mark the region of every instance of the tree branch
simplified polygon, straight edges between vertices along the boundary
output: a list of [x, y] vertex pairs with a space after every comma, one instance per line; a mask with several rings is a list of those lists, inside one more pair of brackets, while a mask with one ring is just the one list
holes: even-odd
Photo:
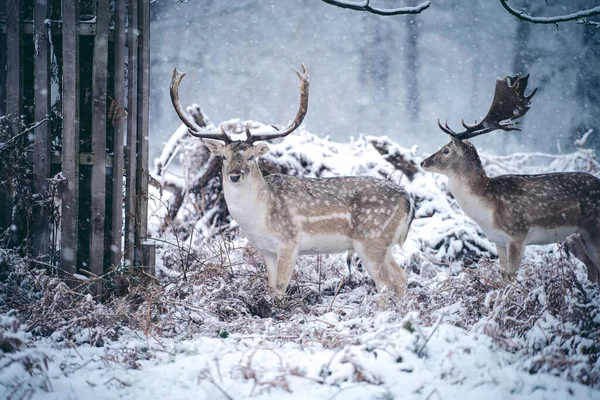
[[593, 25], [600, 28], [600, 22], [589, 21], [585, 18], [600, 15], [600, 6], [591, 8], [591, 9], [579, 11], [569, 14], [550, 17], [536, 17], [526, 14], [524, 10], [518, 11], [508, 5], [508, 0], [500, 0], [500, 2], [505, 9], [511, 14], [523, 21], [539, 24], [555, 24], [561, 22], [573, 21], [575, 20], [579, 22], [579, 23]]
[[337, 7], [349, 9], [357, 11], [363, 11], [382, 16], [388, 16], [406, 14], [418, 14], [430, 7], [430, 1], [426, 1], [414, 7], [402, 7], [390, 9], [382, 9], [369, 6], [370, 0], [355, 1], [339, 0], [320, 0], [323, 2]]

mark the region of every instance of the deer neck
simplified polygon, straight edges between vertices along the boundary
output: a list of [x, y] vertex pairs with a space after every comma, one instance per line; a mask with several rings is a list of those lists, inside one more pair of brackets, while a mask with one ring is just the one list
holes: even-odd
[[448, 175], [448, 186], [451, 192], [461, 207], [462, 209], [464, 203], [474, 201], [481, 201], [485, 196], [490, 186], [490, 179], [486, 174], [481, 164], [477, 163], [476, 165], [471, 165], [456, 172]]
[[268, 196], [266, 184], [262, 175], [258, 168], [253, 168], [251, 172], [245, 180], [239, 184], [232, 184], [223, 173], [223, 183], [225, 199], [230, 213], [239, 225], [246, 231], [247, 227], [258, 223], [263, 220], [262, 216], [265, 214], [266, 200]]

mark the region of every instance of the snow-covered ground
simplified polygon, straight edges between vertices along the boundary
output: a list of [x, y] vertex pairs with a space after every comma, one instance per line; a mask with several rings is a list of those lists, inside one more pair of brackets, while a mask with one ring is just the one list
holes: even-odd
[[[494, 246], [462, 212], [448, 192], [444, 177], [419, 171], [412, 180], [398, 172], [372, 144], [384, 144], [389, 151], [417, 165], [422, 157], [417, 148], [407, 149], [380, 137], [362, 137], [349, 143], [334, 143], [301, 130], [274, 145], [266, 160], [285, 167], [291, 173], [315, 176], [371, 175], [394, 180], [406, 187], [417, 203], [417, 213], [404, 249], [396, 249], [395, 257], [409, 274], [408, 296], [398, 300], [389, 293], [379, 293], [357, 260], [350, 276], [344, 254], [300, 257], [286, 299], [280, 301], [269, 296], [262, 257], [249, 245], [235, 224], [212, 211], [222, 206], [217, 194], [186, 194], [176, 219], [165, 222], [164, 218], [173, 199], [167, 191], [152, 193], [151, 231], [158, 244], [157, 280], [129, 270], [122, 275], [129, 294], [99, 304], [90, 297], [79, 295], [41, 271], [30, 271], [13, 253], [0, 252], [0, 265], [12, 265], [12, 272], [0, 282], [0, 398], [29, 399], [156, 399], [283, 399], [600, 399], [600, 292], [588, 281], [584, 265], [570, 258], [555, 245], [528, 247], [516, 281], [507, 281], [499, 274]], [[592, 153], [583, 149], [569, 155], [523, 154], [501, 157], [481, 156], [489, 174], [582, 170], [598, 175], [600, 169]], [[188, 138], [181, 129], [167, 145], [162, 163], [175, 172], [155, 177], [183, 189], [202, 173], [206, 158], [200, 140]], [[167, 154], [187, 155], [179, 167]], [[229, 129], [242, 129], [243, 121], [229, 122]]]

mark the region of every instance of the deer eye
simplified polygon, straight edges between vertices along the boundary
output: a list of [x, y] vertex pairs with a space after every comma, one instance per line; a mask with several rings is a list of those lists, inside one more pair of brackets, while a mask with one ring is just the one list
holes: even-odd
[[450, 152], [448, 148], [444, 148], [442, 152], [444, 155], [450, 154], [448, 153]]
[[252, 155], [250, 155], [247, 160], [250, 161], [252, 161], [254, 158], [254, 156]]

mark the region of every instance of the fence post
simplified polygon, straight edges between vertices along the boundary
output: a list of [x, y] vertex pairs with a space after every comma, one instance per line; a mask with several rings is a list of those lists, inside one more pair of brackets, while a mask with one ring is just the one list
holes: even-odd
[[120, 264], [122, 253], [123, 204], [123, 186], [124, 160], [123, 151], [124, 145], [125, 109], [124, 111], [125, 97], [125, 46], [126, 42], [125, 19], [125, 1], [115, 1], [114, 32], [114, 98], [111, 106], [113, 115], [112, 119], [114, 124], [113, 145], [112, 202], [111, 207], [112, 211], [111, 238], [111, 259], [110, 264], [114, 267]]
[[[22, 25], [21, 21], [22, 9], [21, 1], [6, 1], [6, 15], [7, 19], [6, 28], [6, 49], [15, 49], [9, 53], [7, 50], [6, 95], [6, 115], [10, 117], [12, 136], [17, 135], [20, 129], [18, 119], [21, 115], [23, 103], [22, 70]], [[3, 195], [3, 210], [4, 228], [7, 229], [13, 224], [12, 216], [13, 200], [8, 192]], [[11, 244], [14, 244], [14, 232], [11, 236]]]
[[[90, 249], [90, 272], [97, 276], [102, 276], [104, 272], [105, 228], [106, 202], [106, 189], [107, 177], [106, 173], [107, 111], [108, 51], [109, 0], [98, 0], [96, 14], [96, 34], [94, 39], [93, 74], [93, 81], [92, 96], [93, 100], [92, 117], [92, 144], [93, 162], [91, 174], [91, 228], [92, 226]], [[99, 280], [95, 287], [95, 293], [102, 293], [102, 288]]]
[[[6, 73], [7, 55], [7, 51], [6, 34], [1, 32], [0, 33], [0, 115], [6, 115]], [[0, 15], [6, 16], [6, 4], [7, 0], [0, 0]], [[0, 227], [2, 226], [0, 218]]]
[[138, 136], [137, 140], [138, 152], [137, 177], [137, 212], [140, 225], [138, 241], [144, 267], [151, 271], [154, 269], [155, 250], [144, 250], [145, 247], [156, 245], [146, 242], [147, 234], [148, 204], [148, 181], [149, 173], [148, 169], [149, 153], [149, 94], [150, 72], [150, 27], [149, 0], [143, 0], [140, 9], [139, 31], [141, 36], [139, 42], [139, 70], [138, 113]]
[[128, 103], [127, 134], [126, 163], [125, 221], [125, 260], [129, 265], [134, 265], [136, 261], [136, 229], [137, 225], [136, 206], [136, 173], [137, 151], [137, 109], [138, 101], [137, 96], [138, 74], [138, 0], [129, 0], [128, 5], [128, 41], [127, 45], [128, 51]]
[[47, 206], [42, 203], [48, 196], [48, 185], [47, 178], [50, 178], [51, 168], [50, 158], [51, 154], [51, 127], [49, 119], [51, 112], [50, 48], [49, 29], [44, 22], [48, 17], [48, 0], [37, 0], [35, 5], [34, 30], [36, 49], [34, 64], [34, 87], [35, 97], [34, 122], [38, 123], [46, 119], [48, 121], [35, 128], [34, 134], [34, 183], [35, 191], [39, 197], [41, 204], [37, 206], [34, 211], [32, 239], [33, 255], [40, 257], [48, 257], [50, 250], [49, 240], [50, 232], [50, 214]]
[[62, 25], [63, 67], [62, 110], [63, 114], [62, 145], [62, 172], [67, 181], [66, 187], [62, 193], [61, 234], [61, 268], [68, 273], [72, 274], [77, 273], [79, 189], [79, 89], [79, 24], [78, 1], [62, 1]]

